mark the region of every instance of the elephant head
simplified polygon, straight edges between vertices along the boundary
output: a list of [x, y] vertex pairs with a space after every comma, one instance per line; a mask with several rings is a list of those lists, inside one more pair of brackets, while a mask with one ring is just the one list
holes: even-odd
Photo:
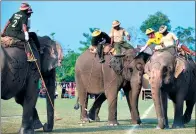
[[56, 42], [50, 39], [50, 37], [46, 36], [42, 36], [44, 37], [39, 37], [40, 45], [41, 43], [41, 48], [43, 52], [43, 54], [41, 54], [41, 61], [40, 59], [41, 64], [41, 68], [42, 72], [48, 72], [53, 69], [56, 68], [56, 67], [61, 65], [61, 63], [63, 55], [62, 49], [60, 45]]
[[149, 82], [151, 86], [152, 97], [154, 102], [155, 107], [158, 121], [158, 127], [162, 129], [168, 125], [166, 120], [167, 117], [164, 116], [165, 109], [164, 109], [167, 104], [166, 105], [167, 100], [162, 98], [164, 97], [166, 97], [162, 94], [172, 89], [164, 87], [173, 87], [170, 85], [173, 85], [176, 79], [185, 68], [184, 67], [186, 66], [182, 58], [180, 61], [172, 52], [175, 49], [171, 48], [170, 48], [167, 50], [155, 52], [147, 63], [145, 67], [145, 72], [149, 77]]
[[115, 72], [121, 75], [122, 75], [125, 80], [129, 81], [131, 80], [133, 76], [133, 72], [137, 71], [141, 76], [143, 76], [142, 75], [144, 71], [145, 64], [150, 56], [152, 55], [147, 52], [148, 51], [150, 50], [148, 48], [145, 52], [139, 53], [139, 49], [137, 48], [133, 49], [129, 49], [125, 51], [125, 56], [120, 58], [121, 57], [113, 57], [111, 60], [111, 64], [110, 64], [112, 68], [113, 68]]
[[[39, 37], [39, 39], [41, 46], [41, 50], [43, 51], [43, 55], [42, 53], [40, 59], [41, 66], [41, 70], [48, 92], [47, 96], [46, 94], [47, 104], [47, 118], [48, 120], [46, 124], [44, 124], [44, 131], [47, 132], [52, 131], [54, 123], [54, 103], [55, 85], [56, 72], [55, 69], [56, 67], [61, 65], [62, 57], [63, 59], [63, 54], [61, 46], [56, 42], [52, 40], [47, 36], [43, 36], [45, 37]], [[49, 97], [50, 95], [50, 99]]]
[[[111, 61], [117, 65], [113, 65], [113, 70], [114, 68], [115, 72], [119, 74], [119, 77], [121, 77], [123, 81], [122, 86], [128, 99], [128, 103], [130, 103], [132, 111], [131, 117], [132, 123], [136, 124], [140, 124], [141, 122], [139, 115], [138, 104], [138, 100], [142, 85], [142, 78], [146, 61], [147, 61], [150, 56], [150, 54], [148, 54], [145, 52], [139, 53], [139, 50], [137, 49], [129, 49], [125, 51], [125, 56], [120, 58], [116, 57], [118, 58], [111, 59], [113, 60]], [[116, 62], [113, 62], [114, 59], [116, 59]], [[132, 91], [131, 95], [130, 92], [130, 91]]]

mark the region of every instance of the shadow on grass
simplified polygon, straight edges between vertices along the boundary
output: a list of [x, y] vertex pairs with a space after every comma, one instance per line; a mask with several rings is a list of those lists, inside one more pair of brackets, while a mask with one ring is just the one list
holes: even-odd
[[[53, 133], [77, 133], [84, 132], [88, 133], [95, 132], [101, 132], [113, 130], [120, 131], [124, 130], [126, 131], [132, 129], [134, 125], [128, 124], [121, 124], [123, 125], [115, 126], [96, 126], [98, 127], [93, 126], [89, 126], [87, 125], [79, 127], [76, 124], [76, 127], [66, 128], [66, 126], [61, 128], [56, 128], [58, 129], [53, 130]], [[141, 125], [136, 127], [135, 129], [141, 130], [145, 130], [149, 129], [154, 130], [156, 127], [157, 123], [157, 119], [151, 118], [153, 119], [143, 119]], [[195, 121], [193, 120], [191, 120], [191, 122], [185, 125], [185, 128], [195, 128]], [[169, 121], [169, 125], [171, 126], [173, 122], [173, 119], [170, 119]], [[35, 132], [40, 134], [43, 133], [42, 129]], [[118, 121], [130, 122], [130, 120], [120, 120]], [[166, 129], [168, 130], [172, 130], [171, 127], [170, 129]], [[106, 122], [108, 121], [104, 121], [102, 122]], [[183, 130], [183, 129], [184, 128], [180, 129]]]
[[[143, 125], [152, 125], [156, 126], [157, 124], [158, 123], [156, 118], [146, 118], [148, 119], [143, 119], [141, 120]], [[188, 128], [195, 127], [196, 125], [196, 121], [192, 119], [188, 124], [185, 124], [185, 127]], [[134, 124], [131, 124], [131, 120], [129, 119], [124, 119], [122, 120], [118, 120], [118, 122], [122, 122], [126, 123], [126, 124], [131, 126], [132, 125]], [[169, 125], [172, 125], [173, 123], [173, 119], [168, 119]], [[107, 123], [107, 120], [103, 120], [101, 121], [98, 122], [103, 122]], [[95, 121], [91, 121], [91, 123], [95, 123]]]
[[[124, 127], [120, 126], [111, 127], [103, 126], [101, 127], [96, 127], [82, 128], [83, 127], [79, 128], [68, 128], [62, 129], [64, 128], [60, 129], [56, 129], [52, 132], [55, 133], [72, 133], [87, 132], [85, 133], [90, 132], [88, 133], [94, 132], [98, 132], [102, 131], [102, 132], [106, 131], [115, 130], [128, 130], [132, 127], [128, 126]], [[44, 132], [42, 131], [36, 131], [36, 133], [40, 134]]]
[[[147, 125], [157, 125], [157, 119], [153, 118], [151, 119], [144, 119], [142, 120], [142, 124]], [[191, 120], [188, 124], [185, 124], [185, 128], [195, 128], [196, 125], [195, 122], [196, 124], [195, 120]], [[168, 120], [170, 127], [173, 123], [173, 119], [168, 119]]]

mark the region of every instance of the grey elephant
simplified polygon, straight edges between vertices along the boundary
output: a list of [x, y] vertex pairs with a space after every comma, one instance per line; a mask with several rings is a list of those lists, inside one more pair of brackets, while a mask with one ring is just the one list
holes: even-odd
[[[125, 92], [127, 99], [128, 104], [131, 114], [133, 124], [140, 124], [141, 122], [139, 115], [138, 106], [138, 99], [141, 88], [141, 81], [144, 69], [145, 63], [150, 55], [146, 53], [141, 53], [136, 56], [137, 52], [136, 49], [130, 49], [125, 51], [125, 56], [121, 58], [115, 58], [109, 55], [105, 55], [106, 63], [100, 64], [97, 56], [93, 54], [87, 49], [83, 54], [79, 56], [76, 62], [75, 69], [76, 89], [78, 90], [79, 100], [81, 107], [81, 117], [80, 117], [82, 121], [89, 121], [86, 109], [87, 108], [88, 100], [87, 95], [88, 93], [93, 94], [98, 94], [103, 93], [99, 98], [99, 100], [94, 103], [94, 107], [89, 111], [92, 111], [91, 115], [95, 115], [99, 110], [103, 102], [107, 97], [108, 103], [108, 125], [118, 125], [117, 116], [117, 100], [118, 92], [122, 86], [126, 92]], [[97, 105], [98, 102], [98, 107]]]
[[[167, 107], [167, 97], [173, 101], [174, 107], [174, 121], [172, 127], [173, 128], [179, 128], [184, 127], [184, 124], [189, 122], [191, 120], [191, 116], [196, 99], [196, 65], [192, 60], [188, 60], [184, 57], [180, 56], [177, 55], [175, 47], [172, 47], [167, 49], [158, 51], [155, 52], [147, 63], [145, 67], [145, 73], [148, 74], [149, 78], [149, 82], [151, 86], [152, 95], [155, 107], [158, 120], [158, 125], [157, 127], [162, 129], [166, 127], [170, 127], [168, 126]], [[186, 102], [186, 109], [184, 115], [183, 112], [183, 104], [185, 100]]]
[[[29, 134], [34, 134], [34, 129], [42, 127], [42, 125], [40, 121], [35, 107], [38, 95], [37, 90], [38, 81], [40, 77], [37, 66], [36, 66], [35, 62], [30, 62], [32, 63], [27, 62], [27, 59], [24, 48], [24, 42], [18, 42], [10, 47], [1, 47], [1, 54], [0, 58], [1, 64], [1, 99], [8, 100], [14, 97], [17, 103], [23, 107], [22, 122], [21, 127], [19, 133], [24, 134], [28, 133]], [[52, 104], [54, 105], [55, 81], [55, 68], [60, 64], [62, 57], [62, 51], [61, 46], [47, 36], [39, 37], [40, 44], [42, 49], [44, 53], [40, 55], [33, 44], [32, 48], [35, 56], [38, 60], [37, 61], [40, 69], [50, 96]], [[44, 126], [44, 131], [52, 131], [54, 123], [54, 111], [50, 103], [48, 96], [47, 97], [47, 117], [48, 121]]]

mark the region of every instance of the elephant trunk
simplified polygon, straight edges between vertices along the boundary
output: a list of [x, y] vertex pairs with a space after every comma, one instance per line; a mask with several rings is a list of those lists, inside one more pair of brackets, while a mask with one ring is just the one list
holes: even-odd
[[48, 95], [46, 95], [47, 105], [47, 122], [48, 123], [44, 124], [44, 131], [47, 132], [51, 132], [53, 130], [54, 122], [54, 106], [55, 90], [55, 69], [51, 70], [51, 76], [49, 76], [46, 78], [44, 78], [44, 79], [46, 83], [47, 88], [49, 96], [51, 97], [49, 99]]
[[151, 86], [152, 96], [154, 103], [157, 116], [158, 122], [158, 126], [156, 127], [160, 127], [158, 128], [164, 129], [165, 125], [164, 127], [164, 119], [163, 108], [161, 96], [161, 91], [160, 89], [162, 85], [162, 69], [152, 69], [150, 78], [150, 82]]

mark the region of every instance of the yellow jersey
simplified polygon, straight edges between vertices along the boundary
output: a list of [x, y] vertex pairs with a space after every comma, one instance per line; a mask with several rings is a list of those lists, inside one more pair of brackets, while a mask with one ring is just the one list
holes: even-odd
[[155, 36], [154, 38], [150, 38], [147, 42], [146, 44], [148, 45], [148, 46], [152, 44], [159, 45], [160, 45], [162, 37], [164, 36], [158, 32], [157, 33], [156, 31]]

